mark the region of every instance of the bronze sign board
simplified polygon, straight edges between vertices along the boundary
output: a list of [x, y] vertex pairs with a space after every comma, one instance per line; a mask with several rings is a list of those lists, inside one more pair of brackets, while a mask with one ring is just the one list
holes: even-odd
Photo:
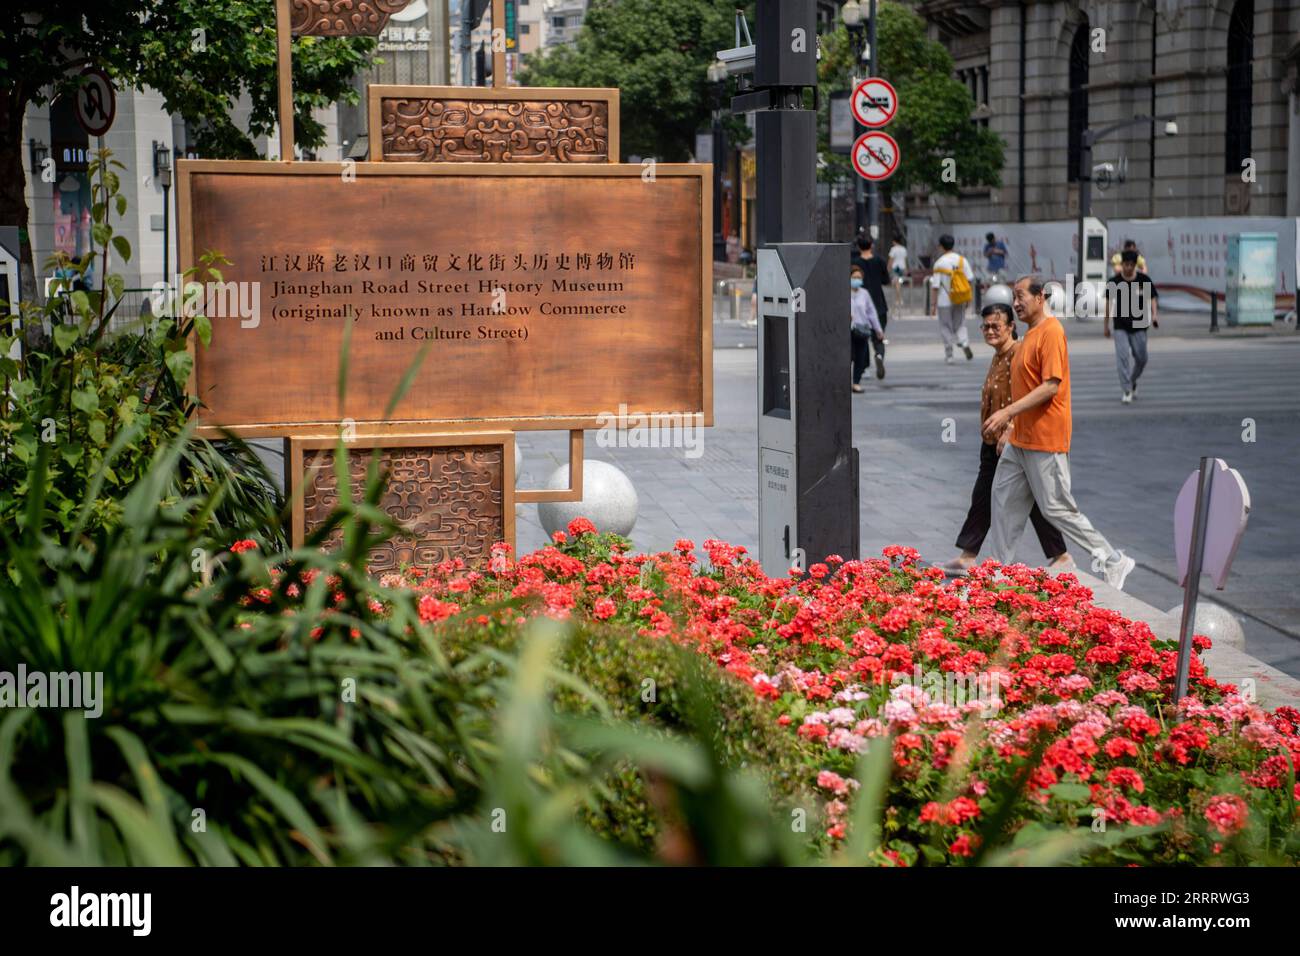
[[353, 36], [377, 36], [385, 27], [391, 15], [401, 12], [412, 0], [291, 0], [291, 31], [293, 36], [319, 36], [330, 37]]
[[434, 162], [595, 163], [618, 162], [619, 101], [617, 89], [433, 87], [429, 86], [369, 85], [369, 139], [373, 159], [391, 162]]
[[[358, 435], [408, 432], [434, 423], [451, 430], [597, 428], [625, 406], [628, 414], [696, 414], [712, 425], [710, 177], [704, 165], [559, 164], [293, 163], [194, 160], [177, 163], [181, 269], [191, 268], [208, 249], [229, 258], [215, 295], [208, 289], [211, 345], [196, 349], [192, 390], [205, 405], [196, 415], [204, 435], [227, 430], [249, 437], [336, 433], [342, 422], [355, 423]], [[428, 357], [392, 417], [385, 407], [418, 351], [427, 345]], [[341, 402], [337, 382], [344, 322], [352, 323], [348, 386]]]
[[[372, 456], [378, 456], [381, 471], [389, 476], [378, 506], [405, 530], [371, 552], [366, 565], [372, 573], [397, 570], [404, 565], [428, 566], [459, 556], [472, 565], [487, 558], [492, 544], [501, 541], [514, 545], [514, 435], [508, 433], [395, 436], [388, 439], [358, 439], [347, 444], [347, 468], [352, 499], [361, 501]], [[331, 514], [341, 501], [335, 466], [337, 439], [289, 439], [286, 458], [292, 504], [292, 541], [296, 548]], [[336, 527], [322, 544], [328, 550], [342, 544], [342, 529]]]

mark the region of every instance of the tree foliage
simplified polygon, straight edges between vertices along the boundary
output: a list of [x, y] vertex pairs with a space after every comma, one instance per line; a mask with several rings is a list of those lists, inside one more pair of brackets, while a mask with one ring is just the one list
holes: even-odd
[[[276, 120], [276, 45], [274, 0], [11, 0], [0, 7], [0, 223], [23, 227], [23, 298], [35, 299], [36, 286], [25, 229], [29, 216], [25, 196], [27, 165], [22, 123], [28, 106], [75, 93], [82, 68], [93, 65], [108, 71], [119, 89], [149, 87], [162, 95], [164, 110], [182, 115], [196, 132], [200, 153], [215, 158], [255, 158], [254, 138], [272, 131]], [[359, 99], [350, 79], [367, 64], [376, 42], [369, 38], [326, 39], [302, 38], [292, 44], [296, 143], [307, 149], [323, 143], [325, 128], [311, 116], [311, 109], [340, 101], [352, 103]], [[246, 96], [249, 109], [246, 129], [235, 122], [231, 109]]]
[[[902, 157], [897, 172], [887, 181], [889, 189], [898, 193], [919, 185], [939, 194], [957, 195], [961, 188], [999, 185], [1005, 145], [994, 132], [970, 121], [975, 105], [968, 89], [952, 75], [953, 60], [942, 44], [927, 37], [923, 19], [899, 3], [881, 2], [878, 7], [877, 40], [881, 60], [876, 72], [896, 88], [901, 105], [896, 119], [885, 129], [898, 143]], [[818, 68], [823, 100], [829, 110], [829, 92], [848, 89], [854, 68], [848, 31], [842, 27], [822, 37], [823, 56]], [[826, 149], [828, 164], [823, 174], [834, 178], [853, 175], [846, 156], [831, 157]], [[944, 159], [954, 160], [952, 181], [944, 181]]]
[[622, 148], [626, 155], [656, 156], [667, 161], [685, 161], [693, 151], [696, 131], [709, 127], [711, 106], [707, 69], [719, 50], [734, 45], [733, 26], [736, 4], [694, 0], [593, 0], [574, 47], [560, 46], [529, 60], [520, 76], [522, 86], [617, 87], [620, 91]]
[[[179, 114], [198, 127], [201, 152], [218, 158], [255, 156], [251, 138], [270, 133], [276, 122], [276, 41], [274, 0], [62, 0], [58, 3], [30, 0], [10, 6], [0, 18], [0, 91], [10, 108], [19, 115], [28, 103], [40, 104], [75, 89], [81, 66], [98, 65], [115, 78], [119, 87], [152, 88], [163, 95], [165, 111]], [[306, 37], [293, 41], [296, 141], [307, 148], [323, 143], [324, 128], [309, 111], [339, 101], [358, 101], [350, 79], [367, 64], [376, 42], [370, 38], [329, 39]], [[247, 130], [238, 127], [230, 111], [244, 94], [251, 107]]]

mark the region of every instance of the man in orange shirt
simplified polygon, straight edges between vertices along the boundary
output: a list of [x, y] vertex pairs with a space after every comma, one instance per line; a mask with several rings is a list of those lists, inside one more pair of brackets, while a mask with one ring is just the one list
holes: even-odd
[[1102, 571], [1108, 583], [1121, 590], [1136, 561], [1113, 548], [1080, 511], [1070, 491], [1069, 453], [1072, 427], [1068, 346], [1063, 326], [1047, 309], [1042, 280], [1032, 276], [1019, 279], [1014, 288], [1013, 311], [1029, 327], [1011, 363], [1011, 404], [990, 414], [983, 427], [985, 441], [996, 441], [1009, 430], [1009, 439], [999, 461], [994, 479], [991, 551], [1002, 564], [1012, 564], [1027, 517], [1035, 503], [1050, 523], [1094, 556], [1093, 571]]

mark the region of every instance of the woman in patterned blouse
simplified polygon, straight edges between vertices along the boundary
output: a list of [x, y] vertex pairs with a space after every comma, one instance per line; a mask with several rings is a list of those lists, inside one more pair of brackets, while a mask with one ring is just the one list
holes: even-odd
[[[1007, 305], [995, 300], [983, 306], [981, 329], [986, 343], [995, 350], [981, 393], [981, 422], [986, 421], [991, 413], [1011, 404], [1010, 368], [1012, 358], [1020, 342], [1016, 340], [1015, 320], [1007, 295]], [[976, 563], [980, 549], [991, 525], [992, 485], [999, 457], [1010, 433], [1010, 425], [995, 443], [981, 442], [979, 470], [966, 520], [955, 543], [962, 553], [941, 567], [949, 574], [960, 575]], [[1072, 565], [1063, 536], [1041, 513], [1035, 504], [1029, 517], [1051, 567], [1061, 569]], [[985, 295], [991, 299], [998, 299], [996, 286]]]

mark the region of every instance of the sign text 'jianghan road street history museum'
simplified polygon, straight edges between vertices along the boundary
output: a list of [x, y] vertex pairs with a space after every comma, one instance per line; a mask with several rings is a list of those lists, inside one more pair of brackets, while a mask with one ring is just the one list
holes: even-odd
[[[253, 435], [285, 434], [294, 426], [355, 421], [360, 429], [424, 422], [509, 421], [520, 427], [579, 427], [622, 405], [639, 413], [702, 413], [711, 425], [709, 246], [703, 211], [710, 208], [708, 167], [670, 164], [559, 166], [295, 163], [189, 161], [178, 164], [183, 269], [211, 250], [226, 257], [221, 278], [255, 296], [256, 322], [237, 315], [212, 315], [212, 343], [195, 351], [194, 390], [204, 404], [198, 423]], [[426, 346], [430, 349], [414, 383], [388, 420], [384, 409], [413, 358]], [[339, 402], [337, 376], [345, 323], [352, 324], [347, 395]]]

